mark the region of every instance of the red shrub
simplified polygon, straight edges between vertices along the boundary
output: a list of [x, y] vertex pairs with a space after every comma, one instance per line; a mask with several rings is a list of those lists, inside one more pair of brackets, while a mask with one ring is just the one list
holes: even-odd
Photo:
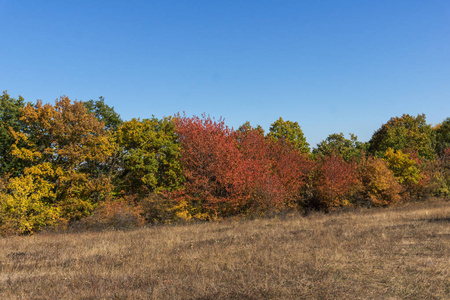
[[242, 163], [240, 166], [240, 172], [243, 183], [241, 191], [241, 196], [246, 202], [244, 210], [251, 213], [255, 211], [264, 212], [270, 209], [280, 206], [284, 197], [284, 190], [280, 181], [273, 169], [274, 158], [271, 154], [271, 148], [270, 141], [266, 139], [261, 131], [254, 129], [250, 129], [243, 132], [237, 132], [237, 139], [239, 142], [239, 149], [242, 156]]
[[350, 203], [348, 200], [349, 193], [358, 182], [355, 165], [352, 163], [345, 162], [342, 157], [332, 154], [332, 155], [321, 158], [316, 167], [315, 174], [313, 178], [314, 206], [327, 210], [333, 207], [349, 205]]
[[201, 118], [197, 117], [189, 118], [185, 116], [176, 118], [175, 123], [177, 132], [182, 148], [181, 160], [186, 180], [185, 185], [185, 197], [191, 200], [192, 205], [196, 206], [200, 206], [199, 213], [209, 213], [211, 217], [218, 215], [225, 215], [234, 213], [238, 210], [239, 194], [243, 180], [241, 178], [240, 170], [242, 163], [242, 156], [238, 150], [232, 129], [225, 126], [222, 118], [217, 121], [205, 116]]
[[312, 166], [312, 163], [305, 154], [281, 141], [267, 138], [258, 129], [251, 129], [244, 132], [239, 132], [238, 135], [239, 144], [246, 170], [245, 176], [246, 180], [245, 186], [253, 205], [262, 206], [266, 209], [283, 209], [288, 207], [292, 208], [298, 205], [303, 197], [306, 180]]

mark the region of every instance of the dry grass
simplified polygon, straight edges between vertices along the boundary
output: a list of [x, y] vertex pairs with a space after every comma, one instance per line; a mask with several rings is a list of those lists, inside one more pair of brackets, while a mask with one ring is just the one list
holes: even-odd
[[450, 299], [450, 204], [444, 201], [405, 205], [388, 209], [362, 210], [344, 213], [314, 214], [308, 217], [292, 216], [246, 221], [227, 221], [203, 224], [152, 227], [129, 231], [92, 232], [56, 234], [42, 234], [29, 237], [0, 238], [0, 299]]

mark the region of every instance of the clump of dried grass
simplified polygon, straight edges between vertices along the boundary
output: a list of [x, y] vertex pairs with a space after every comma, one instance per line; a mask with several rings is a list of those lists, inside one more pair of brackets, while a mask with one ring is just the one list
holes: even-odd
[[263, 219], [143, 228], [130, 231], [109, 231], [59, 234], [49, 233], [25, 237], [0, 238], [0, 299], [295, 299], [299, 298], [332, 299], [446, 299], [450, 293], [450, 208], [447, 201], [435, 201], [421, 204], [409, 204], [387, 209], [360, 210], [342, 213], [314, 213], [306, 217], [294, 215]]

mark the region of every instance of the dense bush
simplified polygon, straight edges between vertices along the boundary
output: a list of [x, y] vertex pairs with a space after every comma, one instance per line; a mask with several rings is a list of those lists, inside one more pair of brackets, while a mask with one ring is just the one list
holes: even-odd
[[52, 186], [44, 180], [28, 175], [12, 178], [10, 178], [0, 191], [0, 233], [7, 234], [17, 234], [32, 233], [38, 231], [44, 227], [56, 225], [61, 216], [60, 207], [52, 205], [50, 200], [53, 195]]
[[351, 204], [350, 200], [352, 191], [356, 186], [358, 182], [355, 163], [347, 162], [340, 156], [333, 154], [331, 155], [322, 157], [317, 161], [313, 176], [313, 182], [312, 189], [313, 193], [312, 204], [316, 209], [323, 209], [327, 211], [333, 208], [343, 206], [347, 206]]
[[384, 160], [376, 157], [370, 157], [360, 165], [359, 170], [362, 185], [361, 188], [363, 193], [364, 199], [374, 206], [382, 206], [391, 205], [401, 201], [404, 189], [403, 188], [394, 176], [394, 174], [388, 167]]

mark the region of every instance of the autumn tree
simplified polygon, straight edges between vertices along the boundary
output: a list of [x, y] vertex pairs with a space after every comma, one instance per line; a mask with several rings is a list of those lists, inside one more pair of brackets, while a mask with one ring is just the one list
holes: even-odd
[[363, 194], [364, 200], [369, 202], [373, 206], [385, 206], [394, 204], [402, 200], [403, 187], [399, 183], [395, 177], [393, 172], [389, 169], [385, 160], [375, 157], [369, 157], [358, 166], [361, 181], [361, 189]]
[[423, 198], [429, 194], [430, 192], [427, 187], [430, 180], [430, 174], [428, 165], [433, 162], [420, 157], [416, 152], [403, 153], [401, 150], [395, 151], [390, 148], [386, 152], [384, 158], [386, 161], [389, 168], [393, 171], [394, 175], [398, 181], [406, 189], [407, 194], [403, 195], [406, 197]]
[[390, 147], [385, 153], [384, 158], [386, 161], [388, 166], [392, 171], [394, 175], [397, 179], [399, 183], [403, 184], [406, 186], [411, 186], [418, 183], [422, 176], [418, 167], [416, 163], [407, 153], [403, 153], [401, 150], [395, 151]]
[[310, 153], [309, 145], [306, 140], [300, 126], [297, 122], [284, 121], [281, 117], [271, 125], [268, 136], [274, 139], [283, 141], [291, 145], [295, 148], [299, 150], [303, 153]]
[[312, 178], [312, 187], [313, 197], [310, 203], [314, 208], [329, 210], [335, 207], [350, 205], [350, 193], [357, 183], [358, 181], [354, 163], [347, 163], [342, 157], [332, 153], [331, 155], [322, 157], [318, 159]]
[[[281, 143], [277, 140], [268, 138], [264, 136], [264, 132], [260, 127], [253, 128], [249, 126], [241, 126], [235, 134], [241, 156], [240, 171], [240, 177], [242, 181], [241, 204], [240, 210], [244, 214], [263, 214], [270, 210], [275, 210], [281, 208], [285, 195], [285, 190], [275, 168], [276, 159], [280, 157], [275, 153], [280, 149], [275, 146]], [[280, 161], [281, 165], [285, 161]], [[285, 146], [284, 148], [293, 149]]]
[[21, 177], [33, 176], [34, 180], [44, 180], [54, 187], [50, 190], [55, 196], [47, 195], [53, 199], [53, 204], [59, 206], [63, 215], [69, 219], [75, 219], [87, 214], [93, 209], [93, 204], [102, 199], [111, 191], [110, 179], [104, 174], [96, 172], [100, 166], [104, 165], [113, 152], [115, 147], [109, 135], [105, 130], [103, 124], [96, 119], [94, 115], [88, 113], [82, 102], [76, 101], [72, 103], [70, 99], [65, 96], [56, 101], [55, 105], [44, 104], [40, 100], [34, 105], [28, 104], [23, 108], [22, 113], [23, 130], [12, 132], [16, 140], [12, 147], [14, 156], [24, 162], [25, 167]]
[[168, 118], [158, 119], [154, 117], [150, 119], [143, 120], [133, 119], [124, 123], [117, 131], [116, 138], [119, 146], [123, 152], [123, 160], [119, 177], [118, 188], [129, 194], [146, 195], [150, 193], [165, 191], [173, 191], [179, 189], [182, 185], [184, 181], [180, 159], [180, 147], [172, 118]]
[[242, 165], [242, 161], [233, 130], [227, 127], [222, 119], [214, 120], [204, 115], [200, 118], [195, 116], [191, 118], [184, 116], [178, 116], [175, 120], [176, 130], [182, 149], [181, 161], [185, 178], [185, 188], [181, 202], [187, 210], [186, 216], [202, 219], [235, 214], [239, 211], [240, 200], [239, 196], [242, 185], [242, 180], [239, 172]]
[[369, 143], [369, 151], [373, 154], [383, 158], [384, 153], [390, 148], [394, 150], [406, 150], [417, 151], [420, 156], [429, 159], [434, 159], [435, 155], [433, 144], [434, 142], [434, 132], [429, 124], [426, 123], [426, 118], [424, 114], [418, 115], [416, 117], [406, 114], [401, 117], [396, 117], [392, 118], [374, 133]]
[[274, 159], [272, 168], [280, 182], [284, 192], [284, 196], [283, 203], [289, 208], [304, 210], [307, 205], [307, 187], [308, 181], [315, 164], [309, 157], [308, 155], [295, 148], [287, 147], [283, 143], [277, 142], [272, 148], [271, 155]]
[[52, 201], [54, 196], [53, 185], [46, 181], [32, 175], [16, 177], [10, 178], [6, 184], [0, 190], [0, 234], [29, 234], [38, 231], [44, 227], [52, 226], [57, 224], [60, 218], [61, 214], [59, 207], [53, 205]]
[[184, 117], [176, 119], [177, 129], [182, 148], [181, 160], [186, 178], [184, 200], [188, 199], [192, 210], [205, 213], [210, 216], [228, 216], [238, 214], [264, 214], [270, 211], [299, 208], [305, 191], [306, 181], [312, 163], [305, 154], [284, 140], [265, 136], [261, 128], [253, 128], [248, 122], [235, 131], [225, 126], [223, 120], [216, 121], [204, 115], [202, 118], [195, 117], [191, 118]]

